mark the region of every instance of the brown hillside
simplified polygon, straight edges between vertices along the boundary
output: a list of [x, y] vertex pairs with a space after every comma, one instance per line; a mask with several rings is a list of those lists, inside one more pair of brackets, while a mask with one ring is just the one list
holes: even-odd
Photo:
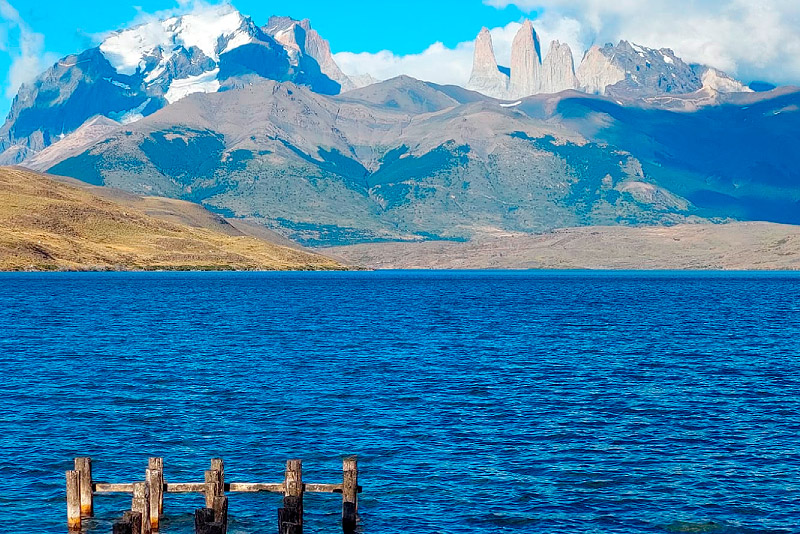
[[301, 270], [342, 268], [339, 264], [323, 256], [270, 243], [244, 234], [199, 206], [162, 199], [134, 196], [124, 197], [105, 191], [67, 184], [44, 175], [16, 168], [0, 168], [0, 270]]

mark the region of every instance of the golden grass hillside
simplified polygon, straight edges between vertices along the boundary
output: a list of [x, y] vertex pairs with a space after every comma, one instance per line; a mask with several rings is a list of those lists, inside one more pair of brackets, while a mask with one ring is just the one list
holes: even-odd
[[[126, 203], [93, 193], [92, 189], [64, 183], [47, 176], [17, 168], [0, 168], [0, 270], [10, 271], [25, 270], [326, 270], [343, 268], [340, 264], [323, 256], [274, 244], [240, 233], [220, 220], [219, 226], [183, 224], [174, 214], [175, 203], [163, 218], [148, 214], [159, 210], [147, 209], [160, 204], [161, 200], [131, 196]], [[200, 207], [182, 203], [200, 219], [215, 220], [213, 216]]]

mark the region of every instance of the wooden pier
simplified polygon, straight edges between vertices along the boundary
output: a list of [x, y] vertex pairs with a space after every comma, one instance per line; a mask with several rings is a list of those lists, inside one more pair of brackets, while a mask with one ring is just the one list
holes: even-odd
[[94, 498], [101, 494], [122, 493], [132, 495], [131, 507], [113, 527], [113, 534], [150, 534], [159, 530], [164, 513], [164, 495], [172, 493], [194, 493], [203, 495], [205, 507], [195, 511], [195, 534], [226, 534], [228, 523], [228, 495], [234, 493], [274, 493], [283, 495], [283, 507], [278, 510], [278, 534], [303, 534], [303, 497], [305, 493], [342, 494], [342, 527], [344, 533], [354, 533], [357, 525], [358, 495], [362, 489], [358, 484], [358, 470], [357, 457], [344, 458], [342, 483], [332, 484], [310, 483], [303, 482], [302, 460], [289, 460], [286, 464], [284, 481], [274, 483], [226, 482], [223, 459], [212, 459], [210, 467], [204, 474], [203, 482], [168, 482], [164, 476], [164, 463], [162, 458], [150, 458], [142, 480], [129, 483], [94, 482], [91, 458], [75, 458], [75, 469], [66, 473], [67, 524], [69, 531], [81, 531], [82, 519], [94, 516]]

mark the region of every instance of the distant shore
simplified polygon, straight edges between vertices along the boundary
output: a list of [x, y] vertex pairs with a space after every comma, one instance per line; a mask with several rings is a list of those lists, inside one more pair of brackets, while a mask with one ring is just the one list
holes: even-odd
[[510, 269], [662, 270], [755, 271], [800, 270], [800, 227], [758, 222], [739, 222], [726, 224], [702, 224], [667, 227], [587, 227], [563, 229], [540, 235], [521, 234], [483, 237], [465, 243], [436, 241], [408, 243], [380, 243], [318, 249], [320, 253], [347, 263], [373, 269]]

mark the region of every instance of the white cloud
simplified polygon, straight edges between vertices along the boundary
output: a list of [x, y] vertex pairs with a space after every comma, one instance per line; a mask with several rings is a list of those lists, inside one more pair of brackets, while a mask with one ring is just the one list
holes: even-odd
[[56, 55], [45, 52], [44, 43], [44, 36], [33, 31], [21, 17], [18, 11], [6, 0], [0, 0], [0, 19], [2, 19], [2, 33], [3, 41], [0, 49], [11, 56], [11, 65], [7, 77], [7, 84], [4, 92], [8, 98], [14, 97], [23, 83], [31, 82], [50, 64], [56, 61]]
[[487, 4], [502, 7], [512, 4], [524, 9], [542, 11], [540, 22], [551, 26], [561, 24], [577, 25], [579, 31], [577, 36], [584, 46], [626, 39], [646, 46], [671, 48], [687, 61], [706, 64], [719, 68], [746, 80], [760, 79], [777, 83], [799, 83], [800, 77], [800, 2], [795, 0], [518, 0], [484, 0]]
[[335, 54], [334, 59], [344, 72], [351, 75], [368, 74], [381, 80], [395, 77], [404, 74], [416, 78], [441, 84], [464, 83], [468, 80], [471, 70], [472, 50], [467, 43], [458, 46], [454, 49], [448, 48], [438, 41], [421, 53], [400, 56], [388, 51], [383, 51], [376, 53], [358, 53], [344, 52]]

